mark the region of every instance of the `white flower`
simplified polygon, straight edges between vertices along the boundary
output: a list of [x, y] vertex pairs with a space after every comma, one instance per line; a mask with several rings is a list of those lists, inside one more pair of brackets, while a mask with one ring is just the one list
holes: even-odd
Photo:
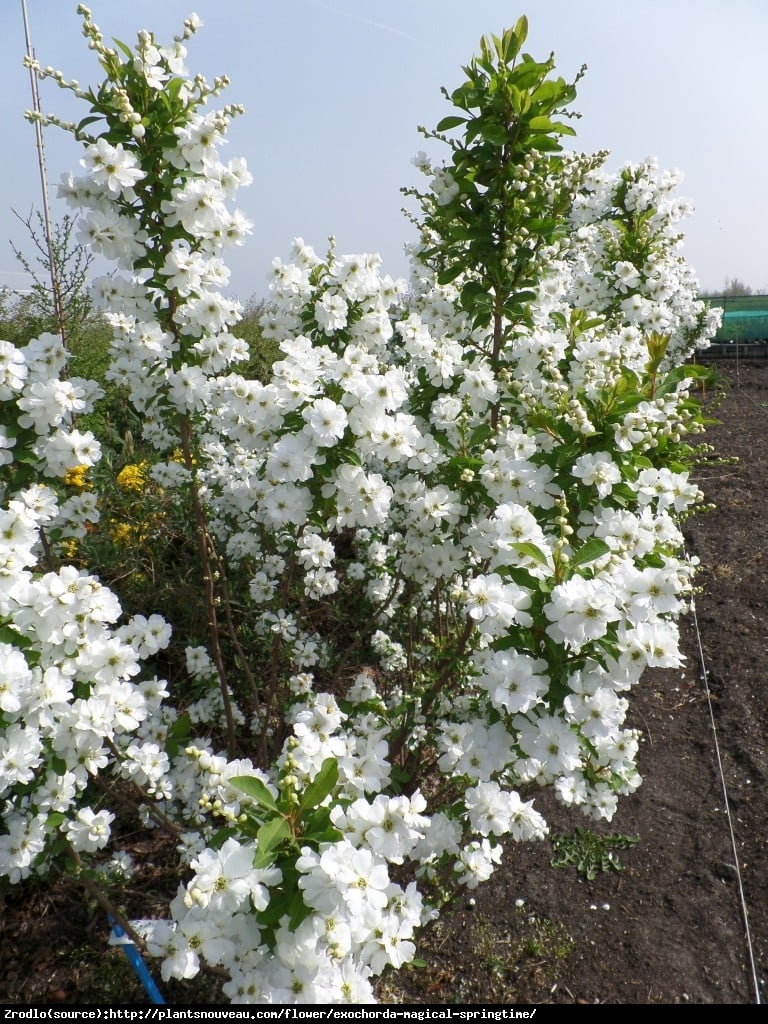
[[547, 673], [547, 662], [543, 659], [536, 659], [513, 650], [499, 651], [486, 650], [477, 653], [474, 660], [476, 669], [479, 673], [479, 683], [488, 693], [495, 707], [503, 708], [510, 713], [525, 713], [542, 701], [548, 691], [550, 683]]
[[569, 773], [581, 767], [582, 763], [582, 752], [579, 738], [562, 718], [552, 715], [542, 715], [532, 721], [526, 718], [519, 720], [519, 737], [518, 742], [521, 749], [538, 763], [543, 777], [549, 780], [559, 775]]
[[594, 453], [587, 453], [579, 457], [572, 466], [572, 473], [587, 486], [595, 486], [599, 497], [604, 498], [610, 494], [614, 485], [621, 480], [621, 473], [608, 452], [603, 451]]
[[65, 823], [63, 829], [74, 849], [78, 851], [93, 851], [104, 848], [108, 843], [111, 832], [110, 825], [115, 816], [107, 810], [96, 812], [90, 807], [85, 807], [78, 811], [75, 819]]
[[5, 794], [18, 783], [24, 784], [33, 780], [42, 752], [42, 739], [38, 729], [15, 724], [10, 726], [0, 734], [0, 795]]
[[465, 800], [471, 825], [484, 836], [491, 834], [501, 836], [510, 832], [517, 841], [529, 841], [535, 838], [542, 838], [547, 832], [546, 824], [540, 814], [533, 810], [533, 801], [523, 802], [517, 792], [502, 789], [495, 781], [481, 782], [475, 787], [466, 791]]
[[332, 810], [331, 819], [353, 844], [369, 846], [374, 853], [393, 863], [402, 864], [413, 848], [424, 835], [423, 829], [429, 824], [429, 819], [419, 813], [425, 808], [426, 804], [421, 794], [417, 793], [410, 799], [404, 796], [390, 797], [379, 795], [371, 803], [363, 799], [355, 800], [345, 811], [337, 807]]
[[315, 452], [304, 434], [286, 434], [273, 445], [266, 464], [266, 474], [271, 483], [285, 482], [293, 484], [310, 479], [313, 474], [313, 466], [316, 461]]
[[385, 861], [376, 858], [369, 849], [357, 849], [345, 840], [329, 845], [317, 859], [305, 849], [296, 864], [303, 873], [299, 880], [299, 886], [304, 892], [305, 903], [324, 914], [333, 913], [340, 905], [352, 919], [362, 917], [367, 909], [381, 912], [387, 904], [390, 881]]
[[315, 304], [314, 310], [317, 321], [321, 328], [328, 334], [334, 333], [344, 328], [347, 323], [348, 308], [345, 299], [340, 295], [327, 292]]
[[515, 622], [525, 625], [532, 625], [532, 619], [525, 609], [529, 608], [531, 603], [530, 591], [512, 582], [505, 582], [496, 572], [487, 575], [475, 577], [467, 587], [468, 593], [467, 606], [470, 617], [490, 631], [501, 631]]
[[16, 884], [30, 876], [35, 862], [46, 846], [46, 814], [40, 814], [28, 817], [11, 812], [5, 817], [4, 824], [7, 829], [7, 834], [0, 835], [0, 877], [7, 877], [12, 884]]
[[190, 863], [195, 875], [188, 885], [187, 890], [192, 904], [210, 909], [212, 913], [224, 915], [232, 913], [249, 899], [256, 910], [265, 910], [269, 901], [269, 892], [267, 886], [279, 883], [281, 874], [278, 868], [260, 869], [253, 868], [255, 847], [252, 843], [240, 844], [233, 838], [228, 838], [219, 851], [205, 849]]
[[330, 446], [343, 437], [348, 421], [347, 414], [343, 407], [327, 398], [321, 398], [316, 400], [302, 411], [302, 416], [310, 429], [313, 443], [322, 446]]
[[577, 575], [552, 589], [551, 599], [544, 607], [544, 611], [550, 623], [546, 628], [547, 633], [556, 641], [564, 644], [574, 650], [579, 650], [589, 641], [602, 637], [606, 632], [610, 623], [620, 618], [616, 595], [605, 579], [587, 579]]
[[22, 696], [27, 696], [23, 691], [28, 691], [33, 678], [32, 673], [23, 655], [20, 651], [6, 643], [0, 643], [0, 711], [8, 713], [18, 712], [21, 707]]
[[104, 138], [100, 138], [94, 143], [86, 146], [84, 158], [79, 162], [89, 172], [92, 179], [96, 184], [104, 188], [111, 197], [117, 197], [126, 192], [130, 194], [134, 185], [145, 176], [133, 154], [125, 150], [121, 143], [113, 147]]
[[7, 401], [15, 396], [23, 388], [28, 372], [23, 353], [8, 341], [0, 340], [0, 401]]
[[594, 693], [572, 694], [566, 697], [564, 703], [565, 711], [572, 720], [579, 724], [581, 734], [591, 740], [612, 735], [624, 721], [629, 702], [623, 698], [619, 698], [613, 690], [606, 687], [599, 687]]
[[501, 862], [502, 850], [501, 846], [492, 846], [487, 838], [479, 841], [473, 841], [461, 851], [459, 859], [454, 866], [454, 871], [459, 875], [458, 882], [470, 889], [476, 889], [481, 882], [487, 881], [495, 869], [495, 865]]

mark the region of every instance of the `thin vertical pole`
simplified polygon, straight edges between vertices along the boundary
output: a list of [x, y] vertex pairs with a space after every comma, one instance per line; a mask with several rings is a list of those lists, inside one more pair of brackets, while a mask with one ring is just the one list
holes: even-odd
[[65, 322], [56, 257], [52, 240], [52, 232], [45, 161], [42, 126], [40, 118], [41, 112], [37, 75], [33, 66], [34, 54], [31, 42], [26, 0], [21, 0], [22, 14], [24, 27], [26, 52], [29, 66], [30, 84], [34, 111], [36, 115], [34, 122], [42, 196], [44, 227], [55, 315], [62, 342], [66, 348], [66, 339]]

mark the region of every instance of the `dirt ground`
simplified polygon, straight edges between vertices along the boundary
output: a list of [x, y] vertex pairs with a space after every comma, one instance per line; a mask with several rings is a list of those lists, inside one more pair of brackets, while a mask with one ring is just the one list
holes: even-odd
[[[716, 510], [693, 517], [684, 525], [689, 551], [702, 561], [695, 614], [681, 622], [686, 668], [649, 673], [631, 696], [632, 721], [645, 735], [639, 764], [645, 784], [621, 805], [611, 825], [591, 825], [608, 848], [613, 844], [621, 871], [606, 862], [591, 881], [573, 866], [553, 868], [551, 843], [509, 848], [494, 879], [444, 916], [427, 939], [422, 966], [408, 968], [383, 986], [380, 996], [393, 1002], [447, 1004], [499, 1003], [755, 1004], [764, 1000], [768, 961], [768, 700], [768, 589], [768, 535], [761, 520], [768, 507], [768, 361], [722, 361], [715, 365], [726, 386], [721, 401], [710, 388], [708, 402], [718, 422], [705, 435], [724, 461], [700, 469], [697, 480]], [[28, 1003], [149, 1002], [117, 950], [107, 951], [103, 912], [66, 892], [26, 887], [0, 897], [0, 1003], [19, 1005]], [[575, 820], [543, 806], [554, 832], [573, 834]], [[165, 989], [168, 1002], [193, 1002], [195, 988]], [[637, 840], [625, 849], [616, 836]]]

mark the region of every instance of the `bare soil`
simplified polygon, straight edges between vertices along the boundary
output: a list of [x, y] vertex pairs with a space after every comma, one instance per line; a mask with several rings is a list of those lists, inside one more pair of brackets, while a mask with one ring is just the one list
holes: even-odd
[[[702, 561], [695, 612], [681, 622], [686, 668], [648, 673], [631, 696], [632, 723], [644, 732], [640, 764], [645, 784], [622, 803], [611, 825], [575, 821], [553, 806], [543, 806], [554, 833], [572, 834], [576, 824], [590, 828], [616, 856], [590, 880], [574, 866], [552, 867], [552, 843], [509, 847], [493, 880], [445, 913], [426, 939], [422, 966], [407, 968], [384, 983], [380, 997], [397, 1003], [468, 1004], [482, 1003], [753, 1004], [763, 1001], [768, 970], [768, 643], [768, 536], [763, 519], [768, 512], [768, 360], [716, 363], [723, 387], [709, 389], [707, 404], [716, 420], [705, 436], [723, 461], [701, 467], [696, 478], [716, 511], [697, 514], [684, 524], [688, 550]], [[117, 949], [108, 949], [104, 912], [62, 886], [25, 885], [0, 896], [0, 1002], [8, 1005], [98, 1003], [147, 1004], [149, 1000]], [[162, 986], [169, 1003], [215, 1002], [216, 984], [205, 997], [193, 985]], [[158, 850], [156, 881], [158, 896], [172, 883]], [[637, 840], [625, 849], [616, 836]]]

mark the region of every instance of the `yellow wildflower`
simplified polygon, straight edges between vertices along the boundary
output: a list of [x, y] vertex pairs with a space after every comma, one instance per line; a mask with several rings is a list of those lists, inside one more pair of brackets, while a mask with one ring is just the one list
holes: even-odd
[[139, 492], [143, 491], [147, 483], [146, 468], [146, 462], [138, 464], [128, 464], [121, 470], [116, 479], [116, 483], [120, 488]]
[[[183, 452], [180, 448], [176, 448], [173, 452], [171, 457], [174, 462], [184, 465], [186, 464], [186, 460]], [[193, 457], [191, 461], [193, 465], [196, 465], [196, 459]]]
[[63, 476], [63, 482], [67, 485], [82, 489], [87, 486], [87, 482], [85, 478], [89, 467], [84, 465], [78, 465], [68, 469]]
[[70, 559], [74, 559], [78, 552], [79, 545], [77, 540], [72, 538], [61, 541], [61, 550], [63, 557]]
[[135, 537], [136, 531], [134, 527], [126, 523], [121, 523], [110, 529], [110, 537], [115, 544], [120, 546], [130, 544]]

